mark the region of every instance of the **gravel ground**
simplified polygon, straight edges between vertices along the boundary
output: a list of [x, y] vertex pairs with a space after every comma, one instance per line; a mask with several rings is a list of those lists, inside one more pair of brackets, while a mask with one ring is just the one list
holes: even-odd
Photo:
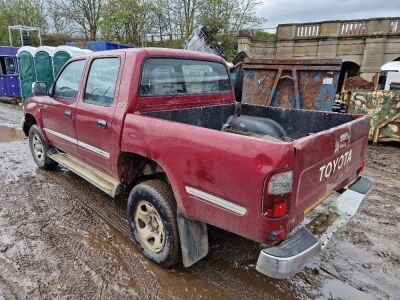
[[273, 280], [256, 272], [254, 268], [261, 245], [257, 244], [215, 228], [210, 228], [210, 253], [206, 258], [189, 269], [179, 268], [169, 270], [158, 267], [145, 259], [131, 241], [126, 218], [126, 198], [122, 196], [114, 200], [74, 174], [62, 168], [52, 171], [38, 170], [30, 155], [27, 140], [18, 133], [10, 134], [10, 128], [19, 128], [22, 115], [21, 107], [0, 103], [0, 299], [42, 298], [70, 298], [75, 299], [112, 298], [119, 299], [132, 298], [149, 299], [166, 298], [185, 299], [189, 298], [220, 299], [298, 299], [321, 298], [367, 299], [371, 298], [388, 299], [400, 299], [400, 210], [399, 206], [400, 184], [400, 146], [369, 146], [366, 174], [374, 182], [374, 190], [348, 225], [336, 234], [327, 248], [301, 272], [288, 280]]

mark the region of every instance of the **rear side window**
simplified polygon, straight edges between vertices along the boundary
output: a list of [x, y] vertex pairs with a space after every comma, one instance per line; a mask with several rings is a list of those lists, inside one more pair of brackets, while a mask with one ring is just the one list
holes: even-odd
[[231, 90], [230, 81], [225, 64], [220, 63], [204, 61], [181, 59], [150, 58], [146, 60], [143, 67], [140, 91], [140, 96], [158, 96], [181, 95], [208, 94], [224, 93]]
[[84, 98], [84, 102], [105, 106], [108, 106], [112, 104], [114, 96], [116, 83], [117, 81], [120, 64], [119, 58], [100, 58], [93, 60], [91, 65], [89, 73], [85, 90]]
[[72, 100], [76, 100], [79, 88], [80, 81], [82, 76], [83, 70], [85, 64], [85, 60], [77, 60], [79, 61], [74, 61], [68, 64], [63, 70], [59, 76], [54, 86], [54, 91], [53, 96], [56, 98]]

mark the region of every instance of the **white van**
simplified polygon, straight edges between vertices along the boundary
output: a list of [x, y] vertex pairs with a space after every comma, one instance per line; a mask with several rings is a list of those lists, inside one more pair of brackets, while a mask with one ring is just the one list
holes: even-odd
[[400, 89], [400, 61], [393, 61], [383, 65], [381, 68], [381, 71], [378, 83], [378, 89], [383, 90], [396, 90]]

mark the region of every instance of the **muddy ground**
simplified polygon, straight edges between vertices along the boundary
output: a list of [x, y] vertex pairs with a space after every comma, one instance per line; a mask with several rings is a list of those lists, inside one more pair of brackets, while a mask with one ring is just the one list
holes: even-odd
[[273, 280], [256, 272], [254, 267], [261, 247], [257, 244], [215, 228], [210, 228], [210, 252], [207, 258], [190, 268], [163, 269], [145, 259], [131, 242], [125, 214], [126, 202], [124, 197], [114, 200], [79, 177], [62, 168], [52, 171], [38, 170], [30, 156], [27, 140], [19, 132], [8, 128], [19, 128], [22, 115], [21, 107], [0, 103], [0, 299], [40, 298], [99, 299], [114, 298], [166, 299], [208, 298], [219, 299], [298, 299], [321, 298], [367, 299], [371, 298], [388, 299], [400, 299], [400, 146], [369, 146], [366, 174], [374, 181], [374, 190], [362, 205], [358, 213], [345, 228], [335, 235], [328, 247], [301, 272], [288, 280]]

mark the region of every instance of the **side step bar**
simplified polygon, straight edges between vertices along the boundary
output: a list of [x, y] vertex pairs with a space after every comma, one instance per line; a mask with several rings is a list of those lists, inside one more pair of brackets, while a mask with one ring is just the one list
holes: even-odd
[[114, 198], [122, 190], [122, 186], [120, 182], [112, 177], [94, 168], [86, 163], [81, 161], [74, 157], [65, 153], [57, 153], [53, 154], [49, 154], [50, 158], [86, 180], [106, 193]]

